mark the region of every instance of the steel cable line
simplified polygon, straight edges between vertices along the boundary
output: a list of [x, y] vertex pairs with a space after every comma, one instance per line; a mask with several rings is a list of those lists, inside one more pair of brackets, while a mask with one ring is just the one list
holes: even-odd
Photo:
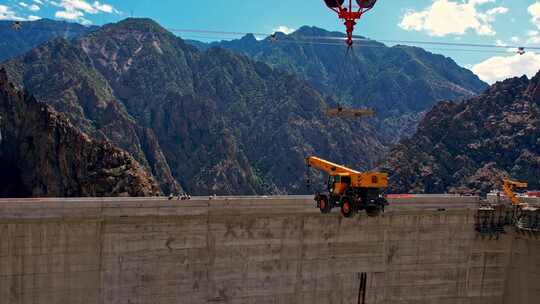
[[[448, 42], [427, 41], [413, 40], [380, 39], [375, 40], [366, 38], [361, 36], [352, 36], [358, 41], [383, 42], [389, 43], [402, 44], [429, 45], [451, 46], [462, 47], [496, 48], [512, 49], [513, 48], [517, 49], [522, 48], [533, 50], [540, 50], [540, 46], [528, 45], [508, 45], [488, 44], [470, 43]], [[274, 36], [277, 33], [256, 33], [242, 32], [222, 31], [218, 31], [198, 29], [189, 29], [167, 28], [170, 32], [181, 33], [185, 32], [200, 33], [220, 34], [229, 35], [241, 35], [243, 36], [248, 35], [270, 37]], [[299, 35], [294, 38], [310, 40], [336, 40], [345, 41], [346, 39], [345, 35], [341, 36], [305, 36]]]
[[[384, 45], [375, 45], [363, 44], [360, 42], [370, 42], [375, 43], [380, 42], [395, 43], [394, 48], [403, 47], [415, 47], [418, 45], [435, 46], [458, 47], [462, 48], [443, 48], [423, 47], [428, 50], [471, 52], [480, 53], [516, 53], [511, 51], [493, 50], [487, 50], [487, 48], [524, 50], [540, 50], [540, 46], [524, 45], [519, 46], [482, 44], [470, 43], [437, 42], [433, 41], [400, 40], [386, 39], [374, 40], [359, 36], [353, 36], [356, 40], [356, 46], [362, 48], [384, 48], [389, 47]], [[250, 34], [256, 37], [264, 37], [261, 41], [272, 43], [281, 43], [315, 45], [340, 46], [347, 47], [344, 43], [332, 41], [345, 41], [347, 37], [329, 36], [305, 36], [299, 35], [292, 37], [288, 35], [277, 38], [275, 33], [270, 34], [266, 33], [250, 33], [246, 32], [224, 31], [199, 29], [165, 28], [174, 33], [188, 33], [211, 34], [234, 36], [248, 35]], [[27, 27], [23, 26], [21, 30], [26, 31], [46, 32], [47, 31], [56, 31], [55, 29], [44, 27], [40, 28], [33, 25]], [[234, 37], [200, 36], [191, 35], [187, 36], [180, 36], [186, 38], [192, 37], [196, 39], [215, 39], [228, 40]], [[61, 31], [66, 34], [80, 32], [69, 28]], [[462, 47], [468, 47], [485, 48], [484, 50], [476, 49], [465, 49]]]
[[[376, 43], [378, 42], [382, 42], [400, 44], [408, 44], [431, 45], [449, 46], [466, 47], [494, 48], [500, 48], [509, 49], [516, 48], [514, 49], [522, 48], [534, 50], [540, 50], [540, 46], [524, 45], [499, 45], [487, 44], [465, 43], [446, 42], [428, 41], [406, 40], [377, 39], [377, 40], [370, 39], [363, 37], [357, 37], [355, 41], [368, 41]], [[300, 36], [301, 38], [308, 39], [333, 40], [345, 40], [345, 37], [329, 37], [319, 36], [321, 37], [313, 36]]]
[[[343, 47], [347, 47], [347, 45], [340, 43], [325, 42], [313, 41], [308, 41], [292, 39], [279, 39], [272, 41], [269, 39], [265, 39], [260, 42], [265, 42], [269, 44], [296, 44], [315, 45], [332, 46]], [[450, 51], [469, 52], [476, 53], [503, 54], [507, 54], [516, 53], [513, 51], [492, 50], [482, 49], [475, 49], [453, 48], [444, 48], [426, 47], [425, 50], [432, 51]], [[418, 46], [404, 45], [397, 45], [390, 47], [385, 45], [381, 45], [365, 44], [358, 43], [354, 45], [359, 49], [368, 48], [400, 48], [404, 49], [416, 47]], [[186, 36], [181, 36], [181, 38], [188, 39], [205, 39], [226, 40], [230, 37], [202, 36], [195, 36], [190, 35]], [[210, 47], [212, 43], [208, 43]]]
[[[467, 47], [496, 48], [516, 48], [514, 49], [522, 48], [534, 50], [540, 50], [540, 46], [526, 45], [498, 45], [488, 44], [466, 43], [442, 42], [429, 41], [407, 40], [381, 39], [374, 40], [359, 36], [352, 36], [358, 41], [381, 42], [393, 43], [397, 44], [430, 45], [452, 46]], [[232, 31], [223, 31], [199, 29], [177, 28], [165, 28], [174, 33], [193, 33], [212, 34], [227, 35], [244, 36], [250, 34], [254, 36], [265, 37], [272, 37], [277, 33], [256, 33]], [[298, 39], [311, 40], [335, 40], [346, 41], [346, 36], [304, 36], [300, 35], [294, 37]], [[34, 31], [56, 31], [56, 29], [50, 28], [39, 28], [32, 25], [30, 26], [23, 26], [21, 30]], [[62, 31], [66, 32], [78, 32], [69, 28]], [[328, 42], [324, 42], [324, 44], [331, 45], [332, 43]], [[231, 37], [223, 38], [223, 40], [229, 39]]]

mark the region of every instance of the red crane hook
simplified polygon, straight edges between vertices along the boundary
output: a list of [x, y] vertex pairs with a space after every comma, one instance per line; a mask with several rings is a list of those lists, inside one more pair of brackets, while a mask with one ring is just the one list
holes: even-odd
[[345, 0], [324, 0], [325, 4], [331, 9], [337, 13], [339, 18], [340, 19], [344, 20], [344, 24], [346, 28], [347, 38], [346, 42], [350, 49], [353, 44], [353, 37], [354, 29], [357, 23], [356, 21], [360, 19], [362, 15], [373, 8], [377, 1], [378, 0], [356, 0], [358, 7], [353, 7], [352, 0], [349, 0], [348, 7], [344, 4]]

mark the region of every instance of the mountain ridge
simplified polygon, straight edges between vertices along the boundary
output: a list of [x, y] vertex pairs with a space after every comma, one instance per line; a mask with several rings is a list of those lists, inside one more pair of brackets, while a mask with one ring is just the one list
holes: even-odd
[[18, 30], [12, 29], [13, 21], [0, 20], [0, 62], [21, 55], [35, 47], [52, 39], [61, 37], [65, 39], [71, 39], [80, 37], [100, 28], [96, 26], [84, 26], [80, 24], [48, 19], [41, 19], [36, 21], [25, 21], [21, 22], [22, 27]]
[[304, 26], [290, 34], [276, 33], [277, 42], [270, 37], [260, 40], [248, 35], [236, 40], [216, 42], [205, 44], [198, 42], [186, 41], [201, 49], [207, 49], [211, 47], [221, 47], [242, 53], [255, 60], [267, 63], [273, 67], [301, 76], [336, 103], [358, 107], [369, 107], [375, 109], [377, 117], [374, 121], [377, 130], [388, 144], [395, 143], [404, 137], [412, 135], [421, 116], [440, 100], [457, 100], [471, 97], [482, 92], [488, 86], [470, 71], [460, 67], [450, 58], [427, 52], [420, 48], [404, 46], [388, 47], [378, 41], [360, 37], [352, 51], [346, 55], [345, 47], [338, 44], [338, 40], [330, 40], [331, 45], [317, 44], [321, 42], [329, 42], [319, 37], [343, 37], [341, 33], [328, 31], [316, 27]]
[[473, 98], [459, 103], [453, 102], [442, 102], [426, 115], [420, 124], [415, 135], [403, 141], [391, 151], [390, 156], [381, 167], [391, 174], [391, 191], [398, 192], [442, 193], [450, 192], [484, 194], [499, 187], [503, 178], [509, 178], [528, 181], [531, 189], [540, 187], [540, 73], [530, 80], [526, 76], [511, 78], [493, 85], [485, 93]]
[[[461, 68], [449, 58], [429, 53], [417, 48], [401, 46], [388, 47], [374, 40], [358, 37], [357, 47], [346, 58], [344, 47], [334, 45], [319, 46], [306, 43], [324, 37], [334, 38], [345, 36], [341, 33], [328, 31], [314, 26], [303, 26], [291, 34], [276, 32], [277, 44], [270, 36], [260, 42], [251, 34], [237, 40], [217, 42], [209, 44], [193, 41], [185, 41], [205, 51], [212, 46], [226, 48], [246, 55], [251, 58], [300, 76], [307, 80], [317, 89], [329, 98], [329, 103], [375, 108], [378, 117], [372, 122], [380, 136], [387, 146], [397, 143], [401, 138], [412, 135], [420, 118], [428, 110], [439, 100], [459, 100], [482, 92], [487, 86], [469, 71]], [[48, 34], [50, 39], [56, 37], [67, 27], [80, 27], [82, 32], [72, 35], [75, 39], [95, 31], [98, 27], [86, 28], [80, 25], [50, 20], [42, 20], [34, 22], [25, 22], [25, 28], [31, 29], [39, 27], [41, 22], [56, 30]], [[2, 37], [9, 44], [20, 40], [32, 42], [24, 32], [16, 32], [8, 28], [8, 36]], [[150, 19], [139, 19], [148, 23], [143, 27], [165, 32], [166, 30]], [[21, 48], [16, 55], [22, 54], [28, 47]], [[335, 45], [338, 40], [331, 40]]]
[[75, 196], [151, 196], [159, 194], [159, 190], [154, 181], [130, 155], [107, 142], [100, 142], [92, 139], [86, 134], [81, 132], [71, 124], [66, 116], [53, 110], [50, 106], [38, 101], [33, 97], [21, 91], [11, 84], [4, 69], [0, 69], [0, 179], [2, 186], [0, 190], [0, 197], [41, 196], [52, 197]]
[[[318, 64], [322, 64], [325, 70], [329, 71], [330, 66], [340, 66], [334, 61], [327, 61], [330, 59], [341, 58], [345, 57], [345, 47], [340, 45], [338, 41], [333, 42], [337, 45], [318, 46], [317, 43], [329, 41], [320, 38], [328, 37], [332, 39], [336, 37], [346, 37], [342, 33], [329, 31], [313, 26], [303, 26], [288, 35], [278, 32], [276, 43], [270, 36], [259, 41], [249, 34], [239, 39], [208, 43], [206, 47], [221, 47], [234, 50], [245, 54], [254, 59], [265, 62], [273, 66], [278, 66], [285, 70], [290, 71], [301, 67], [297, 65], [287, 66], [271, 57], [276, 55], [276, 51], [281, 51], [277, 54], [297, 60], [298, 54], [288, 55], [281, 50], [285, 49], [296, 53], [299, 51], [308, 52], [313, 55]], [[420, 48], [401, 45], [390, 47], [377, 41], [358, 36], [357, 46], [350, 54], [350, 62], [342, 66], [352, 65], [358, 66], [356, 61], [383, 60], [389, 63], [398, 59], [409, 59], [399, 56], [404, 53], [421, 57], [433, 68], [437, 68], [434, 72], [440, 78], [447, 78], [458, 82], [457, 84], [463, 86], [466, 92], [476, 94], [487, 88], [487, 84], [483, 82], [470, 71], [458, 66], [451, 58], [427, 52]], [[280, 37], [286, 42], [299, 42], [299, 44], [285, 45], [279, 45]], [[458, 78], [463, 77], [450, 72], [458, 72], [465, 73], [468, 78], [464, 81]], [[330, 52], [331, 56], [324, 58], [322, 51]], [[344, 77], [354, 83], [354, 79], [345, 76]], [[436, 63], [443, 64], [438, 68]], [[308, 44], [313, 41], [314, 46]], [[326, 86], [333, 85], [326, 82]], [[306, 79], [311, 80], [308, 74]], [[297, 74], [305, 76], [302, 72]], [[301, 45], [306, 42], [307, 46]], [[472, 84], [466, 82], [471, 80]], [[326, 47], [331, 51], [325, 50]]]
[[[42, 100], [69, 116], [73, 123], [96, 138], [109, 141], [132, 154], [159, 182], [163, 192], [186, 191], [196, 194], [304, 193], [305, 187], [303, 179], [304, 159], [307, 155], [316, 154], [356, 167], [367, 169], [374, 165], [374, 159], [385, 149], [367, 122], [330, 120], [324, 114], [328, 101], [306, 82], [292, 74], [280, 71], [228, 50], [216, 48], [201, 52], [148, 19], [127, 19], [119, 23], [105, 26], [90, 34], [75, 40], [54, 40], [4, 64], [11, 77]], [[358, 146], [353, 152], [349, 151], [349, 145]]]

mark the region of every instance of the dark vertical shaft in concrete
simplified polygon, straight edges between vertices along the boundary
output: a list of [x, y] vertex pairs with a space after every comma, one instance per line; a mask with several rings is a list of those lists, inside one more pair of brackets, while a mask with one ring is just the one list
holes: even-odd
[[366, 293], [367, 281], [367, 274], [365, 273], [361, 273], [360, 275], [359, 273], [360, 279], [358, 297], [358, 304], [365, 304]]

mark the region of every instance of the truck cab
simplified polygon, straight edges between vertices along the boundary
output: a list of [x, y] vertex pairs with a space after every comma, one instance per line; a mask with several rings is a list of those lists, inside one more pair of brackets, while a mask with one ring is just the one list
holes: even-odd
[[342, 196], [350, 185], [351, 185], [351, 176], [348, 174], [339, 174], [335, 175], [329, 175], [328, 182], [328, 192], [334, 196]]

